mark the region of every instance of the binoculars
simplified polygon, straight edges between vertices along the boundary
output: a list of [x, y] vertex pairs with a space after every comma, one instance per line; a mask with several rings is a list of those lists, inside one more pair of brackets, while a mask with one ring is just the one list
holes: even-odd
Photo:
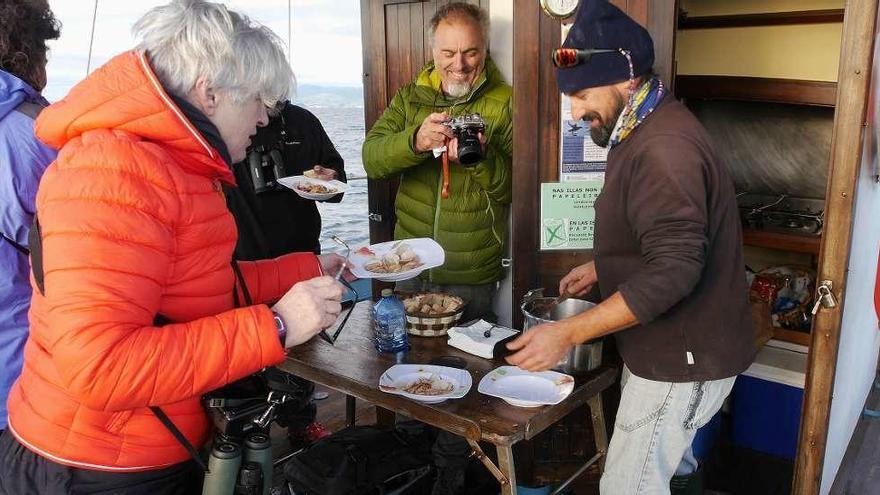
[[285, 176], [283, 160], [280, 150], [274, 148], [268, 149], [264, 146], [260, 145], [255, 147], [247, 154], [248, 170], [251, 178], [255, 193], [258, 194], [273, 190], [277, 187], [277, 179]]
[[271, 441], [267, 433], [251, 433], [246, 437], [243, 446], [218, 438], [211, 452], [208, 464], [209, 470], [206, 474], [203, 486], [202, 495], [269, 495], [272, 485], [272, 475], [273, 471], [271, 445]]

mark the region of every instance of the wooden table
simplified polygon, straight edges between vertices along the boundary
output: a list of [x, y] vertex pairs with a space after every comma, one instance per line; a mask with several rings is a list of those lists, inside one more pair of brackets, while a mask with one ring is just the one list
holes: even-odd
[[[277, 367], [288, 372], [351, 396], [349, 411], [353, 408], [355, 398], [368, 401], [379, 407], [402, 414], [465, 438], [483, 463], [500, 482], [503, 495], [515, 494], [516, 483], [512, 446], [520, 440], [530, 439], [583, 404], [589, 405], [598, 453], [567, 480], [561, 488], [568, 484], [591, 464], [600, 460], [607, 449], [607, 437], [600, 392], [615, 383], [617, 371], [614, 367], [601, 367], [578, 379], [575, 388], [568, 398], [556, 405], [536, 408], [523, 408], [510, 405], [500, 399], [480, 394], [477, 390], [478, 384], [485, 374], [506, 363], [502, 360], [489, 360], [468, 354], [447, 345], [445, 337], [410, 337], [411, 350], [402, 356], [405, 363], [426, 364], [437, 357], [456, 356], [463, 358], [473, 379], [473, 385], [466, 397], [435, 404], [427, 404], [380, 391], [378, 385], [380, 375], [397, 362], [395, 355], [378, 353], [373, 345], [369, 300], [356, 304], [353, 313], [334, 345], [317, 338], [289, 350], [286, 361]], [[498, 467], [485, 456], [479, 445], [479, 440], [491, 443], [497, 448]]]

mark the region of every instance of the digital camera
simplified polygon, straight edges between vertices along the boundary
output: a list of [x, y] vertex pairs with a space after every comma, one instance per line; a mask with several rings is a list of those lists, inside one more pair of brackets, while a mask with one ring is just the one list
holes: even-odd
[[459, 162], [464, 166], [473, 166], [484, 158], [481, 144], [478, 137], [479, 133], [485, 132], [485, 123], [479, 113], [475, 113], [458, 116], [450, 119], [442, 123], [451, 129], [458, 140], [458, 152]]

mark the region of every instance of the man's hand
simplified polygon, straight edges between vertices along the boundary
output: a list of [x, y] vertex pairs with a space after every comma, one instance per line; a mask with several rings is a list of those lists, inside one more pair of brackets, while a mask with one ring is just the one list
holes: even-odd
[[[332, 252], [331, 254], [321, 255], [317, 256], [323, 272], [326, 275], [334, 278], [342, 267], [346, 260], [341, 256]], [[355, 280], [356, 278], [346, 266], [343, 273], [343, 277], [347, 281]]]
[[341, 298], [344, 292], [344, 287], [330, 276], [322, 276], [295, 284], [272, 308], [282, 319], [287, 327], [287, 333], [284, 347], [288, 348], [305, 342], [324, 329], [332, 325], [336, 320], [341, 310]]
[[559, 295], [566, 294], [574, 296], [583, 296], [588, 292], [597, 281], [597, 275], [594, 262], [592, 261], [579, 266], [573, 269], [564, 277], [559, 281]]
[[[459, 160], [458, 151], [458, 138], [455, 138], [448, 142], [448, 157], [451, 162], [458, 163], [460, 164]], [[481, 152], [484, 157], [486, 153], [486, 143], [487, 141], [483, 133], [478, 133], [478, 138], [481, 145]]]
[[454, 139], [454, 134], [448, 126], [441, 124], [449, 119], [449, 115], [445, 113], [431, 113], [423, 121], [416, 133], [414, 145], [416, 153], [422, 153], [444, 146], [446, 143], [447, 139]]
[[328, 181], [336, 179], [338, 174], [336, 170], [319, 165], [315, 165], [311, 170], [304, 172], [304, 175], [311, 178]]
[[519, 351], [506, 357], [507, 362], [527, 371], [542, 371], [554, 367], [566, 354], [572, 346], [568, 332], [563, 326], [557, 323], [549, 323], [533, 327], [524, 332], [520, 337], [507, 344], [507, 348], [512, 351]]

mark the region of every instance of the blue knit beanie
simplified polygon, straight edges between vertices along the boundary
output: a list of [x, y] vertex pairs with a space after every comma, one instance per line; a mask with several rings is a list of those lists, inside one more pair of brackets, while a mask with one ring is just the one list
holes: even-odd
[[[634, 76], [638, 77], [652, 70], [654, 59], [653, 42], [648, 32], [642, 26], [606, 0], [581, 0], [575, 20], [563, 44], [563, 48], [586, 49], [615, 49], [622, 48], [629, 51], [632, 59]], [[630, 71], [627, 59], [620, 52], [595, 54], [588, 60], [573, 67], [557, 69], [557, 79], [559, 90], [567, 94], [574, 93], [582, 89], [609, 85], [630, 79]]]

